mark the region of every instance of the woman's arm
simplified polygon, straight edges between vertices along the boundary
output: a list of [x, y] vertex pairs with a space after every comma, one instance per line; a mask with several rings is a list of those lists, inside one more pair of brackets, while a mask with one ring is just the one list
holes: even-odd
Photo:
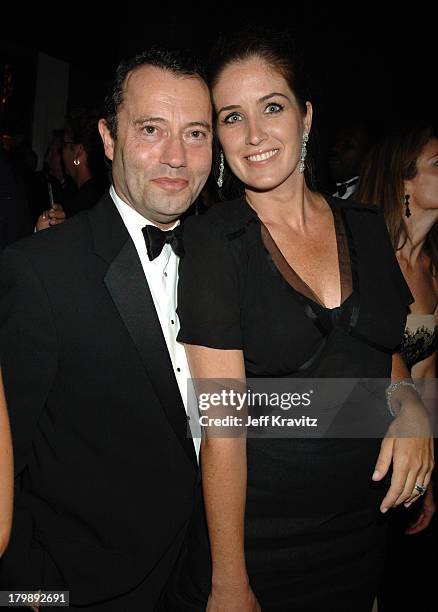
[[437, 364], [436, 353], [433, 353], [432, 355], [413, 366], [411, 373], [412, 378], [433, 421], [435, 421], [436, 415], [437, 390], [436, 379], [436, 370]]
[[[435, 427], [436, 421], [437, 387], [436, 382], [436, 352], [434, 354], [416, 364], [412, 369], [412, 377], [422, 397], [423, 402], [428, 410]], [[422, 531], [428, 527], [436, 511], [436, 505], [434, 497], [433, 484], [431, 480], [425, 495], [420, 514], [412, 524], [407, 529], [405, 533], [408, 535], [413, 535]]]
[[13, 493], [13, 473], [12, 444], [6, 403], [4, 393], [2, 377], [0, 372], [0, 557], [2, 556], [7, 546], [9, 539], [12, 521]]
[[[418, 395], [414, 390], [403, 385], [397, 389], [393, 396], [396, 417], [388, 430], [387, 435], [382, 442], [381, 449], [375, 468], [373, 480], [381, 480], [386, 474], [392, 462], [393, 470], [390, 487], [381, 505], [381, 511], [385, 512], [390, 508], [403, 503], [408, 506], [420, 496], [415, 487], [416, 483], [428, 487], [433, 467], [433, 442], [430, 416], [425, 408]], [[401, 356], [397, 353], [393, 355], [391, 380], [410, 380], [410, 374]]]
[[[201, 468], [205, 505], [212, 555], [212, 590], [207, 608], [207, 612], [258, 612], [260, 608], [250, 588], [246, 568], [244, 546], [244, 519], [247, 475], [246, 454], [246, 437], [235, 432], [235, 437], [220, 437], [219, 430], [214, 430], [209, 437], [208, 428], [201, 443]], [[213, 391], [216, 379], [233, 379], [232, 386], [234, 390], [242, 390], [245, 378], [243, 355], [241, 350], [222, 350], [186, 344], [186, 348], [192, 379], [209, 379]], [[195, 387], [199, 388], [195, 380]]]

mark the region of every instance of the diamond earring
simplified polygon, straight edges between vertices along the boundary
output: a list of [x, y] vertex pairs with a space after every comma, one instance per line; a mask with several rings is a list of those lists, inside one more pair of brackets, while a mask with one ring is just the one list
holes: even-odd
[[309, 139], [309, 134], [305, 131], [303, 134], [302, 138], [302, 142], [300, 158], [299, 167], [299, 172], [302, 173], [305, 171], [305, 161], [307, 154], [307, 143]]
[[224, 156], [222, 150], [219, 157], [220, 161], [219, 166], [219, 171], [217, 180], [217, 184], [219, 188], [221, 188], [223, 184], [224, 164]]

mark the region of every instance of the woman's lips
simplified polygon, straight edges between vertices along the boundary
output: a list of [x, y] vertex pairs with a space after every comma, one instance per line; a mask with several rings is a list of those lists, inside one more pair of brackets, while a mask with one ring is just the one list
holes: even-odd
[[179, 191], [187, 187], [189, 181], [185, 179], [174, 179], [168, 178], [162, 177], [164, 178], [157, 178], [152, 180], [157, 186], [167, 191]]
[[251, 165], [258, 166], [268, 164], [271, 160], [275, 158], [279, 151], [279, 149], [273, 149], [265, 151], [259, 153], [255, 153], [245, 158], [247, 162]]

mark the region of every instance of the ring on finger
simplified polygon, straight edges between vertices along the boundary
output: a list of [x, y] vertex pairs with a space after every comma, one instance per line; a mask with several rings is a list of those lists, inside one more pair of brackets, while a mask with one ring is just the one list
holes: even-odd
[[425, 494], [427, 487], [418, 483], [416, 483], [414, 487], [414, 489], [418, 492], [420, 496]]

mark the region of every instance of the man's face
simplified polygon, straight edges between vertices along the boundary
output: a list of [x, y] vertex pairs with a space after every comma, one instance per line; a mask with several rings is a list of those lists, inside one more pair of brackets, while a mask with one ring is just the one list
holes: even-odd
[[129, 73], [125, 82], [123, 102], [119, 108], [117, 118], [117, 137], [113, 140], [104, 120], [98, 122], [107, 157], [112, 160], [112, 173], [114, 186], [119, 197], [145, 217], [157, 224], [165, 226], [172, 223], [184, 212], [197, 197], [206, 181], [211, 168], [212, 126], [212, 112], [208, 88], [200, 78], [175, 74], [169, 71], [151, 66], [142, 66]]
[[345, 128], [341, 129], [336, 135], [334, 141], [331, 146], [329, 156], [329, 166], [331, 171], [332, 177], [335, 181], [344, 181], [356, 176], [360, 173], [360, 167], [367, 150], [368, 144], [368, 138], [365, 129], [358, 126], [357, 127]]

